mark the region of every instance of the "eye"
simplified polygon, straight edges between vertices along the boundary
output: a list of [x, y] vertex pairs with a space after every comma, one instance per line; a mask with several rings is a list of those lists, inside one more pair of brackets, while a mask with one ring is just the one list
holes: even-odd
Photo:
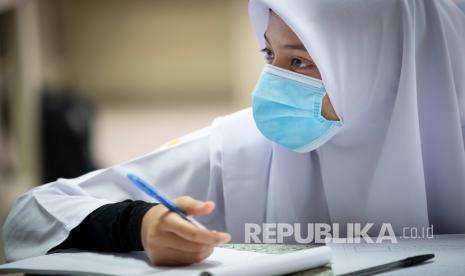
[[274, 54], [269, 48], [265, 48], [260, 51], [263, 53], [263, 54], [266, 61], [270, 61], [274, 59]]
[[314, 63], [298, 58], [293, 58], [291, 61], [291, 66], [298, 69], [305, 69], [315, 67]]

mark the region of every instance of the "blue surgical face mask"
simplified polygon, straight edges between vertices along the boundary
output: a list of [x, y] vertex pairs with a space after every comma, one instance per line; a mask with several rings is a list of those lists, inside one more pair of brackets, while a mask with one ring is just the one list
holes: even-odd
[[253, 114], [255, 122], [258, 128], [265, 137], [274, 142], [297, 152], [308, 152], [317, 148], [326, 142], [335, 135], [342, 125], [341, 121], [330, 121], [321, 116], [321, 112], [322, 100], [326, 93], [324, 86], [321, 80], [287, 70], [268, 64], [266, 64], [252, 94], [253, 105]]

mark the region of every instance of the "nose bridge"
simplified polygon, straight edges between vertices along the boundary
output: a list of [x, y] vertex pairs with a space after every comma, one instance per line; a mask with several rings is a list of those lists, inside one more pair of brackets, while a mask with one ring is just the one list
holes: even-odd
[[279, 55], [275, 55], [275, 56], [272, 62], [271, 61], [271, 65], [285, 69], [290, 69], [288, 63], [287, 65], [286, 59], [282, 57]]

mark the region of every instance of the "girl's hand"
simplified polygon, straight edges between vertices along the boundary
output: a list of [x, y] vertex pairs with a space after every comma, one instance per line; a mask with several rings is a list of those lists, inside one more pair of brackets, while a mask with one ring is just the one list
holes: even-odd
[[[153, 264], [169, 266], [178, 265], [187, 265], [202, 261], [212, 253], [215, 246], [228, 242], [231, 238], [229, 234], [225, 233], [201, 229], [189, 222], [185, 220], [175, 213], [169, 211], [164, 205], [160, 204], [153, 207], [144, 215], [141, 230], [141, 238], [144, 249], [148, 257]], [[209, 214], [214, 208], [214, 202], [208, 201], [207, 202], [199, 201], [187, 196], [183, 196], [173, 200], [174, 204], [183, 210], [189, 215], [196, 216]]]

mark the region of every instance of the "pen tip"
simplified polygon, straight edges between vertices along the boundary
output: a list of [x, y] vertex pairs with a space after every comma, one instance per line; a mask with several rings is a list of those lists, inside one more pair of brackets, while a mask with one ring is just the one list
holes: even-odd
[[140, 181], [140, 178], [133, 174], [129, 173], [127, 175], [128, 179], [132, 180], [133, 181]]
[[406, 259], [407, 262], [406, 262], [408, 266], [412, 266], [423, 262], [433, 258], [436, 256], [433, 254], [423, 254], [425, 255], [420, 255], [411, 257]]

